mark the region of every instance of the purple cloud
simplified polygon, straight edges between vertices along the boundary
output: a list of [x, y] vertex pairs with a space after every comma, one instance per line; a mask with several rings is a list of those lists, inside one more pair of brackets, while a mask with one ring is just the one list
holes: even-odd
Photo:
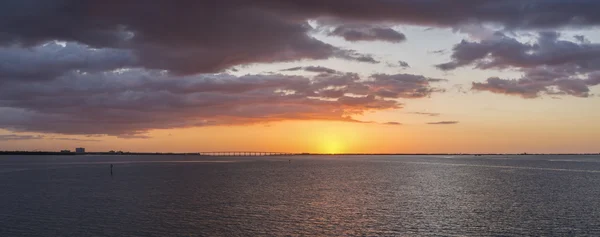
[[[454, 1], [436, 0], [430, 1], [338, 0], [326, 1], [269, 0], [249, 1], [233, 0], [211, 1], [182, 1], [156, 0], [150, 4], [141, 0], [91, 0], [83, 2], [55, 0], [29, 0], [25, 1], [1, 1], [0, 6], [0, 45], [27, 48], [51, 42], [55, 40], [76, 43], [95, 49], [123, 51], [128, 55], [121, 62], [111, 61], [117, 64], [134, 64], [148, 69], [165, 70], [184, 75], [220, 72], [233, 66], [262, 63], [296, 61], [306, 59], [324, 59], [335, 57], [364, 62], [375, 62], [368, 56], [358, 56], [321, 41], [311, 36], [312, 28], [308, 21], [315, 20], [322, 26], [334, 27], [332, 34], [341, 36], [351, 41], [382, 40], [392, 42], [404, 41], [405, 36], [388, 26], [395, 24], [408, 24], [451, 28], [470, 22], [492, 23], [503, 26], [507, 29], [555, 29], [561, 27], [583, 27], [600, 25], [600, 18], [594, 9], [600, 9], [600, 3], [591, 0], [519, 1], [505, 1], [501, 3], [494, 0], [468, 1]], [[71, 62], [69, 68], [84, 67], [75, 62]], [[112, 65], [92, 63], [95, 68]]]
[[600, 69], [600, 44], [593, 44], [581, 39], [579, 43], [559, 39], [561, 34], [554, 32], [542, 32], [538, 35], [537, 42], [531, 43], [523, 43], [498, 32], [495, 37], [477, 42], [462, 41], [453, 48], [452, 61], [436, 66], [443, 70], [451, 70], [461, 67], [472, 65], [477, 68], [484, 69], [498, 69], [513, 68], [523, 71], [523, 77], [516, 79], [504, 79], [496, 77], [489, 78], [484, 82], [472, 82], [472, 89], [475, 90], [519, 96], [525, 98], [536, 98], [543, 94], [554, 95], [568, 95], [580, 97], [590, 97], [590, 87], [596, 85], [595, 76]]
[[495, 37], [477, 42], [463, 41], [453, 47], [452, 62], [436, 65], [443, 70], [452, 70], [459, 67], [471, 65], [481, 69], [499, 69], [511, 67], [526, 68], [532, 68], [540, 66], [559, 66], [569, 64], [587, 70], [596, 70], [600, 69], [600, 44], [582, 43], [560, 40], [560, 34], [555, 32], [540, 32], [536, 43], [522, 43], [513, 38], [506, 36], [501, 33], [496, 33]]
[[8, 81], [0, 89], [0, 113], [7, 116], [0, 117], [0, 128], [19, 131], [71, 134], [105, 134], [127, 138], [144, 136], [145, 132], [152, 129], [248, 124], [287, 120], [330, 120], [358, 122], [351, 117], [366, 112], [401, 108], [402, 104], [394, 99], [401, 98], [422, 98], [441, 91], [430, 85], [440, 80], [407, 74], [390, 75], [378, 74], [366, 79], [352, 73], [321, 74], [311, 77], [280, 75], [249, 75], [238, 77], [225, 74], [209, 74], [189, 76], [179, 76], [153, 70], [129, 69], [97, 73], [72, 72], [52, 80], [26, 82]]
[[[352, 41], [372, 41], [403, 42], [407, 37], [389, 26], [399, 24], [454, 28], [470, 21], [497, 24], [506, 30], [541, 29], [598, 26], [600, 2], [588, 0], [522, 1], [444, 1], [333, 0], [329, 1], [303, 0], [261, 0], [253, 1], [231, 0], [214, 1], [170, 0], [104, 0], [74, 1], [52, 0], [28, 0], [24, 1], [1, 1], [0, 9], [0, 127], [8, 130], [71, 134], [104, 134], [133, 138], [143, 138], [145, 132], [152, 129], [243, 124], [288, 120], [329, 120], [359, 122], [352, 117], [366, 112], [402, 108], [398, 99], [423, 98], [445, 91], [431, 85], [444, 80], [409, 74], [376, 74], [366, 78], [321, 67], [304, 67], [295, 69], [318, 73], [311, 77], [275, 74], [236, 76], [219, 73], [252, 64], [336, 58], [367, 63], [380, 63], [375, 56], [337, 47], [313, 37], [314, 26], [333, 29], [330, 34]], [[445, 71], [468, 65], [483, 69], [515, 68], [524, 72], [523, 78], [513, 80], [496, 78], [473, 83], [473, 89], [533, 98], [543, 94], [556, 95], [563, 94], [583, 97], [590, 96], [589, 87], [599, 85], [600, 47], [579, 36], [575, 42], [561, 40], [559, 34], [549, 31], [540, 34], [536, 42], [524, 43], [500, 33], [479, 42], [464, 41], [453, 48], [451, 61], [437, 66]], [[407, 62], [399, 62], [399, 67], [408, 67]]]

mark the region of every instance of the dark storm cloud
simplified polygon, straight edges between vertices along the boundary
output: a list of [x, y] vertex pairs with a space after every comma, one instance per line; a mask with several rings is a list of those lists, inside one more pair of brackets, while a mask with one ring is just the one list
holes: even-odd
[[441, 121], [439, 122], [431, 122], [426, 124], [433, 125], [452, 125], [460, 123], [457, 121]]
[[[240, 77], [224, 74], [213, 75], [177, 76], [160, 71], [148, 71], [141, 68], [108, 72], [85, 73], [81, 72], [71, 72], [53, 80], [25, 82], [12, 81], [5, 83], [0, 89], [0, 127], [8, 130], [70, 134], [107, 134], [126, 138], [143, 136], [144, 132], [153, 129], [206, 126], [247, 124], [286, 120], [332, 120], [358, 122], [350, 117], [364, 112], [401, 108], [403, 104], [393, 99], [400, 98], [421, 98], [442, 90], [433, 88], [430, 83], [440, 81], [410, 74], [388, 75], [376, 75], [362, 80], [357, 74], [349, 73], [319, 74], [313, 77], [274, 75], [248, 75]], [[384, 89], [388, 94], [381, 94]]]
[[403, 34], [391, 28], [382, 27], [362, 26], [338, 26], [329, 32], [329, 35], [334, 36], [338, 36], [342, 37], [347, 41], [385, 41], [394, 43], [398, 43], [406, 40], [406, 36]]

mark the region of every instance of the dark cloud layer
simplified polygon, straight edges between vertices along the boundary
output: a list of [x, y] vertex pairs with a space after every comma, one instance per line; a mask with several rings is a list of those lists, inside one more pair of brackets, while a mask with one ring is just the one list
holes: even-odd
[[496, 93], [519, 96], [525, 98], [536, 98], [544, 94], [551, 95], [569, 95], [579, 97], [587, 97], [591, 96], [590, 91], [590, 86], [595, 86], [599, 84], [596, 74], [589, 74], [587, 78], [583, 79], [567, 77], [561, 78], [544, 77], [540, 78], [533, 77], [532, 72], [528, 71], [523, 78], [517, 79], [503, 79], [495, 77], [489, 78], [484, 82], [472, 82], [472, 90], [485, 91]]
[[392, 67], [402, 69], [406, 69], [410, 68], [410, 65], [406, 62], [401, 60], [396, 63], [392, 63], [388, 62], [387, 65], [388, 67]]
[[[0, 5], [0, 44], [34, 45], [54, 40], [78, 42], [96, 48], [129, 49], [138, 59], [140, 64], [150, 69], [165, 69], [184, 74], [217, 72], [237, 65], [335, 57], [365, 59], [360, 57], [351, 57], [345, 51], [320, 41], [310, 36], [311, 27], [306, 20], [318, 19], [321, 24], [337, 26], [336, 33], [350, 40], [384, 40], [396, 42], [404, 40], [402, 34], [386, 26], [391, 23], [400, 23], [452, 27], [468, 22], [487, 22], [500, 24], [510, 28], [552, 28], [564, 26], [594, 26], [600, 23], [596, 9], [600, 9], [600, 2], [589, 0], [555, 0], [551, 1], [519, 0], [498, 1], [494, 0], [465, 0], [457, 1], [435, 0], [430, 1], [412, 0], [400, 1], [378, 0], [332, 0], [328, 1], [304, 0], [202, 0], [157, 0], [153, 1], [133, 0], [90, 0], [86, 1], [44, 0], [4, 0]], [[353, 22], [364, 26], [359, 28], [339, 26], [338, 22]]]
[[233, 0], [225, 1], [168, 1], [110, 0], [72, 1], [50, 0], [9, 0], [0, 2], [0, 45], [8, 46], [13, 45], [28, 46], [41, 44], [54, 40], [75, 42], [95, 48], [111, 48], [117, 50], [124, 50], [136, 57], [136, 64], [151, 69], [162, 69], [181, 74], [209, 73], [218, 72], [236, 65], [290, 61], [305, 59], [324, 59], [334, 57], [365, 62], [376, 62], [372, 58], [351, 51], [343, 50], [315, 39], [309, 33], [311, 29], [304, 18], [297, 18], [260, 4], [256, 5], [246, 1]]
[[392, 22], [436, 26], [453, 26], [467, 22], [481, 22], [501, 24], [509, 28], [549, 28], [571, 26], [577, 27], [599, 25], [600, 18], [594, 10], [600, 8], [600, 3], [593, 0], [553, 0], [549, 1], [529, 0], [507, 0], [503, 1], [491, 0], [458, 0], [454, 1], [440, 0], [425, 1], [421, 0], [404, 0], [400, 1], [380, 0], [367, 1], [361, 0], [332, 0], [328, 1], [310, 0], [263, 0], [251, 2], [299, 17], [325, 18], [325, 22], [355, 21], [364, 22]]

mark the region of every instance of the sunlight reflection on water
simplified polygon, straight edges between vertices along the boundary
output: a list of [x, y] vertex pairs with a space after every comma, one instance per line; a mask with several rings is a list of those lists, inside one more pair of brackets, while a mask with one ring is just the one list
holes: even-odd
[[[456, 156], [451, 159], [432, 156], [360, 156], [238, 157], [232, 158], [164, 156], [117, 157], [113, 156], [78, 157], [0, 157], [0, 236], [179, 236], [344, 235], [468, 235], [600, 235], [600, 204], [595, 200], [600, 194], [600, 157], [531, 156], [491, 157]], [[114, 175], [110, 176], [108, 164], [115, 164]]]

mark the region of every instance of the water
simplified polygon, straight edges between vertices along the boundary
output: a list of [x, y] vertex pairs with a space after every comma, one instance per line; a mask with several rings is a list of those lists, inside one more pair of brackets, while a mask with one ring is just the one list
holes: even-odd
[[[496, 235], [509, 236], [544, 235], [600, 235], [600, 156], [594, 156], [351, 156], [333, 156], [260, 158], [254, 157], [142, 156], [0, 156], [0, 236], [253, 236], [276, 235], [307, 236], [336, 235], [425, 236], [429, 235], [460, 236]], [[114, 164], [114, 175], [110, 176], [110, 164]]]

